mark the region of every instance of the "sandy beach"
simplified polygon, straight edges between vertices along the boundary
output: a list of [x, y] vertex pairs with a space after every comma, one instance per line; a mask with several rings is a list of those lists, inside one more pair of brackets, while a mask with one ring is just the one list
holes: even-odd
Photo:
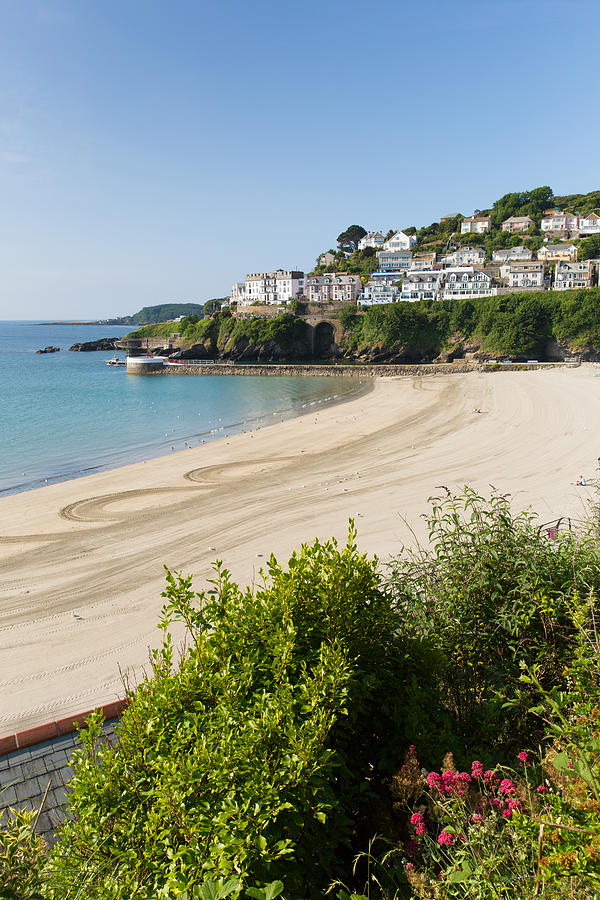
[[148, 661], [148, 647], [159, 644], [158, 622], [164, 579], [163, 565], [194, 574], [197, 591], [206, 585], [213, 561], [219, 557], [240, 581], [250, 583], [271, 551], [284, 560], [294, 547], [317, 536], [345, 538], [349, 516], [356, 519], [361, 547], [385, 561], [400, 552], [403, 542], [412, 540], [408, 523], [422, 539], [427, 500], [441, 484], [460, 489], [465, 483], [488, 493], [490, 484], [512, 494], [517, 508], [533, 507], [543, 523], [562, 515], [582, 518], [594, 497], [593, 488], [573, 486], [579, 473], [595, 478], [600, 450], [600, 384], [596, 367], [377, 379], [372, 391], [355, 400], [272, 426], [164, 457], [0, 499], [0, 736], [80, 711], [123, 695], [119, 667], [135, 676]]

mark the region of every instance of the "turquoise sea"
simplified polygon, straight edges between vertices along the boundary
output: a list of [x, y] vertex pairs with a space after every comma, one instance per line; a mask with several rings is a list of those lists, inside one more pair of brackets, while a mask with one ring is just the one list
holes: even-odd
[[[364, 385], [354, 378], [229, 376], [128, 376], [124, 367], [109, 367], [104, 364], [113, 352], [68, 352], [72, 343], [125, 334], [130, 327], [83, 325], [54, 325], [17, 321], [0, 321], [0, 495], [12, 493], [169, 453], [242, 430], [268, 424], [299, 414], [363, 390]], [[61, 347], [58, 353], [38, 355], [34, 351], [49, 345]]]

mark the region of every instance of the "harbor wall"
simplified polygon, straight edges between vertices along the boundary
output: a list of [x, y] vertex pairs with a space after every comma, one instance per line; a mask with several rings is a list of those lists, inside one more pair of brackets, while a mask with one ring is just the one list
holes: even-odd
[[175, 375], [225, 375], [242, 376], [246, 375], [279, 376], [371, 377], [417, 376], [447, 374], [462, 374], [475, 371], [504, 371], [545, 369], [550, 367], [578, 365], [571, 363], [529, 363], [507, 364], [471, 362], [460, 361], [460, 363], [420, 364], [406, 365], [384, 364], [331, 365], [315, 364], [279, 364], [219, 363], [189, 362], [166, 365], [146, 374]]

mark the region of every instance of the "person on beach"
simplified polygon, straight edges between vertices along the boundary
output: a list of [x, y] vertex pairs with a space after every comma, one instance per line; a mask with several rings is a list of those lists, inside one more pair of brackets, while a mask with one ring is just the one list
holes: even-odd
[[575, 485], [580, 486], [587, 486], [587, 482], [585, 477], [583, 476], [585, 475], [580, 475], [575, 483]]

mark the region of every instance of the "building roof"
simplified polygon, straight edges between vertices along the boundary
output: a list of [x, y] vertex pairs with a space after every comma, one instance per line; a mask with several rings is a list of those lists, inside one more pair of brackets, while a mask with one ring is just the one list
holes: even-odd
[[545, 244], [538, 252], [538, 256], [540, 252], [547, 251], [569, 250], [569, 249], [573, 250], [576, 249], [574, 245], [570, 244], [562, 244]]
[[512, 216], [504, 220], [502, 224], [511, 223], [516, 223], [528, 221], [533, 222], [533, 219], [528, 215], [523, 216]]

